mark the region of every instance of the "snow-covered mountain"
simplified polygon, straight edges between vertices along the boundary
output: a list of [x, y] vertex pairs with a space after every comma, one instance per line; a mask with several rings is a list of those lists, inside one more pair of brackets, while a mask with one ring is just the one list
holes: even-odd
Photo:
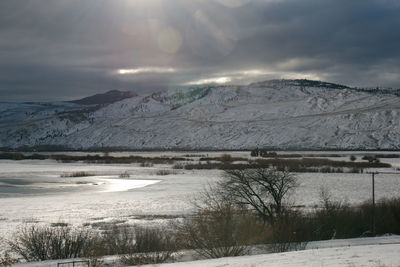
[[365, 90], [329, 83], [305, 80], [273, 80], [242, 86], [212, 86], [160, 92], [145, 96], [131, 95], [110, 104], [90, 105], [81, 102], [29, 103], [0, 103], [0, 147], [16, 148], [25, 147], [36, 147], [46, 145], [63, 146], [73, 149], [85, 149], [97, 147], [115, 147], [137, 149], [244, 149], [262, 147], [310, 149], [400, 149], [400, 99], [398, 91]]

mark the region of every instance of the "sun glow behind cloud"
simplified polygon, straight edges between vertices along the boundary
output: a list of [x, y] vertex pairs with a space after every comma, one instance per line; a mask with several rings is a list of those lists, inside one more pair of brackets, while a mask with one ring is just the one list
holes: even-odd
[[213, 84], [225, 84], [230, 82], [233, 80], [229, 77], [218, 77], [214, 78], [202, 79], [198, 80], [189, 82], [184, 85], [196, 85]]
[[272, 79], [304, 79], [321, 80], [321, 76], [314, 73], [301, 73], [286, 71], [278, 71], [263, 69], [248, 69], [246, 70], [227, 72], [216, 73], [214, 77], [207, 77], [199, 80], [195, 80], [184, 83], [183, 85], [188, 86], [198, 85], [215, 84], [235, 84], [242, 85], [251, 83], [256, 81], [260, 81]]
[[[0, 64], [0, 101], [46, 101], [72, 99], [82, 96], [82, 88], [86, 88], [85, 96], [116, 88], [123, 90], [134, 88], [137, 92], [146, 93], [193, 85], [231, 84], [244, 85], [264, 80], [305, 78], [335, 82], [359, 87], [376, 85], [399, 88], [400, 59], [398, 34], [400, 5], [397, 0], [331, 1], [307, 0], [303, 1], [279, 0], [255, 0], [167, 1], [163, 0], [59, 1], [36, 0], [32, 1], [1, 1], [0, 18], [2, 27], [0, 42], [2, 49]], [[349, 21], [358, 21], [349, 27]], [[9, 10], [19, 10], [16, 14]]]
[[123, 69], [118, 69], [116, 72], [117, 74], [122, 75], [129, 75], [145, 73], [173, 73], [177, 71], [175, 68], [171, 68], [155, 67], [143, 67], [141, 68]]

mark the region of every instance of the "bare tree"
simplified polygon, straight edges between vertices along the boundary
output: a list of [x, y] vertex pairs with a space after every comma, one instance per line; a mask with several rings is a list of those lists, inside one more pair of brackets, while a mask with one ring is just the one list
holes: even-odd
[[285, 171], [279, 171], [274, 168], [258, 168], [256, 169], [232, 170], [226, 170], [224, 174], [224, 179], [220, 182], [219, 186], [227, 198], [239, 205], [252, 209], [263, 219], [264, 223], [268, 223], [273, 224], [276, 217], [282, 214], [284, 207], [284, 201], [288, 194], [298, 186], [297, 179], [295, 175]]

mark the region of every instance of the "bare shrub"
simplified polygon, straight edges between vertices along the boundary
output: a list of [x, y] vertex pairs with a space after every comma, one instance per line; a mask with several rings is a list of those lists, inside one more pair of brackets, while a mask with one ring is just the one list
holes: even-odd
[[58, 228], [46, 227], [32, 226], [23, 228], [15, 234], [13, 241], [9, 242], [11, 251], [22, 257], [27, 261], [38, 261], [52, 259], [74, 258], [83, 256], [86, 249], [91, 246], [93, 239], [89, 231], [73, 229], [69, 227], [56, 227]]
[[365, 160], [366, 160], [370, 163], [380, 163], [380, 161], [378, 157], [376, 156], [378, 155], [365, 155], [360, 159]]
[[25, 159], [25, 158], [24, 154], [20, 153], [1, 153], [0, 155], [0, 159], [4, 159], [17, 160], [21, 160]]
[[140, 167], [153, 167], [154, 164], [151, 162], [150, 162], [144, 161], [146, 162], [141, 162], [140, 165]]
[[314, 226], [314, 233], [315, 235], [313, 239], [319, 240], [323, 240], [335, 238], [340, 238], [359, 237], [364, 232], [369, 229], [369, 215], [360, 209], [360, 205], [356, 206], [352, 206], [344, 201], [333, 200], [331, 194], [325, 189], [321, 189], [320, 195], [322, 207], [314, 211], [310, 216], [313, 218], [312, 223]]
[[156, 171], [156, 175], [164, 176], [166, 175], [177, 174], [176, 171], [174, 171], [166, 169], [161, 169]]
[[59, 176], [62, 177], [64, 178], [67, 177], [81, 177], [94, 176], [94, 174], [84, 171], [79, 171], [75, 172], [69, 173], [64, 173]]
[[92, 246], [89, 250], [85, 251], [85, 257], [104, 255], [110, 255], [123, 254], [130, 253], [133, 249], [135, 243], [134, 236], [135, 235], [133, 227], [129, 227], [125, 225], [119, 226], [115, 225], [106, 228], [101, 234], [97, 236], [97, 240], [94, 242], [92, 242]]
[[[376, 217], [380, 219], [376, 221], [376, 230], [377, 234], [391, 233], [396, 234], [400, 234], [400, 198], [393, 198], [389, 199], [385, 198], [377, 201], [375, 209]], [[372, 205], [370, 201], [360, 206], [364, 213], [372, 213]]]
[[166, 234], [166, 229], [159, 228], [155, 227], [143, 227], [135, 226], [135, 248], [137, 252], [141, 253], [157, 251], [167, 251], [171, 250], [172, 244], [171, 237]]
[[166, 262], [170, 257], [170, 253], [158, 252], [148, 252], [146, 253], [139, 253], [124, 255], [120, 256], [119, 259], [120, 262], [125, 265], [135, 265], [140, 266], [143, 264], [157, 264]]
[[251, 212], [244, 210], [238, 209], [223, 197], [216, 188], [205, 191], [200, 203], [195, 203], [196, 209], [196, 213], [192, 216], [188, 217], [179, 228], [178, 239], [179, 247], [193, 249], [202, 256], [208, 258], [213, 258], [243, 255], [247, 253], [249, 249], [248, 245], [258, 243], [265, 238], [265, 228], [263, 224], [258, 222]]
[[206, 155], [204, 154], [186, 154], [182, 156], [186, 157], [206, 157]]
[[270, 245], [273, 252], [283, 252], [296, 250], [300, 250], [304, 249], [307, 243], [308, 239], [309, 232], [312, 231], [308, 225], [303, 214], [299, 213], [295, 211], [286, 211], [277, 218], [271, 230], [272, 232], [271, 239], [266, 242], [271, 244]]
[[245, 225], [240, 221], [239, 217], [235, 218], [234, 212], [232, 207], [227, 205], [221, 211], [204, 210], [200, 211], [193, 217], [187, 220], [182, 227], [180, 233], [184, 241], [183, 245], [194, 250], [201, 255], [207, 258], [213, 258], [244, 255], [248, 252], [246, 245], [247, 242], [241, 238], [241, 231]]
[[53, 227], [65, 227], [69, 225], [68, 223], [62, 222], [58, 222], [54, 223], [51, 223], [50, 226]]
[[88, 256], [87, 258], [89, 261], [89, 266], [92, 267], [99, 267], [104, 266], [104, 259], [100, 258], [102, 257], [96, 256]]
[[[275, 249], [278, 251], [284, 248], [284, 245], [298, 244], [300, 245], [307, 241], [316, 240], [324, 240], [336, 238], [352, 238], [372, 235], [372, 222], [373, 208], [370, 200], [357, 205], [351, 205], [341, 201], [333, 200], [330, 194], [326, 190], [321, 192], [321, 202], [322, 206], [310, 212], [304, 213], [294, 212], [282, 214], [273, 227], [274, 239], [270, 242], [276, 244]], [[389, 233], [396, 234], [400, 234], [400, 198], [394, 198], [392, 199], [381, 199], [376, 203], [375, 212], [375, 216], [380, 219], [376, 221], [376, 234], [382, 234]]]
[[129, 175], [128, 171], [126, 171], [124, 172], [119, 175], [119, 178], [129, 178], [130, 177], [130, 173]]
[[177, 164], [174, 164], [172, 168], [175, 169], [184, 169], [184, 164], [180, 163], [175, 163]]
[[219, 157], [219, 161], [221, 161], [223, 163], [229, 163], [233, 161], [233, 159], [231, 155], [229, 154], [224, 154]]
[[[91, 266], [101, 266], [103, 260], [100, 258], [105, 255], [126, 255], [121, 257], [121, 262], [128, 264], [161, 263], [171, 258], [172, 253], [176, 251], [175, 240], [172, 233], [163, 228], [159, 228], [129, 227], [125, 225], [123, 226], [114, 226], [105, 230], [102, 232], [92, 231], [64, 226], [55, 228], [54, 227], [36, 226], [24, 227], [14, 235], [13, 240], [8, 242], [11, 252], [23, 258], [27, 261], [38, 261], [56, 259], [76, 258], [80, 257], [89, 259]], [[13, 259], [6, 255], [0, 258], [2, 262], [8, 262]]]
[[2, 256], [1, 254], [0, 257], [0, 266], [4, 266], [6, 267], [11, 266], [19, 261], [18, 260], [18, 259], [12, 257], [9, 252], [5, 251]]
[[166, 229], [153, 227], [138, 227], [138, 226], [134, 228], [135, 236], [135, 242], [134, 246], [132, 246], [130, 251], [126, 254], [119, 257], [119, 261], [123, 264], [128, 265], [155, 264], [162, 263], [172, 258], [172, 253], [176, 251], [175, 242], [171, 235]]

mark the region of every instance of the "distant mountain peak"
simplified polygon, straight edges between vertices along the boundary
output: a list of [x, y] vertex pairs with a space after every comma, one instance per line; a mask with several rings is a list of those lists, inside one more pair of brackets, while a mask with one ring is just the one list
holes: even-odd
[[71, 101], [67, 101], [69, 102], [77, 104], [86, 105], [110, 104], [128, 98], [130, 98], [138, 95], [130, 91], [128, 91], [110, 90], [112, 91], [105, 92], [107, 93], [98, 94], [80, 99]]

